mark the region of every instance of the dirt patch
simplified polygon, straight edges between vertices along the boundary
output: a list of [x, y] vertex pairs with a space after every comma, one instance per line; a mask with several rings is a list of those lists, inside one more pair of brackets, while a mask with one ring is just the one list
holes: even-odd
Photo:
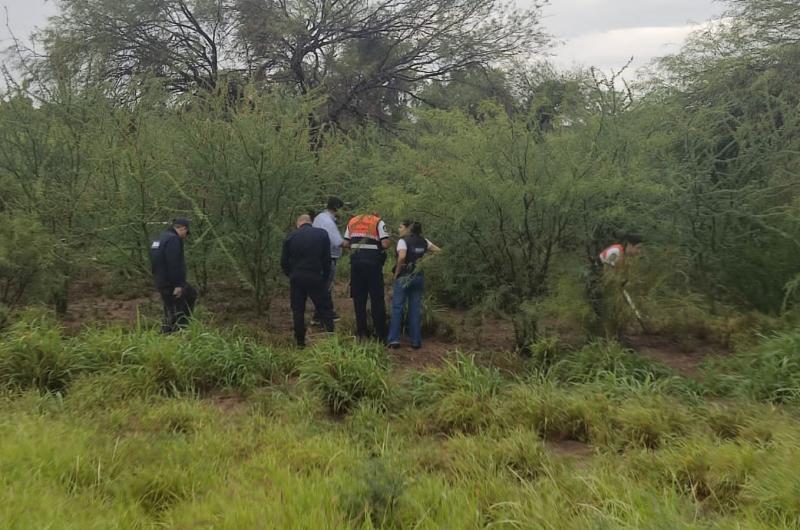
[[87, 325], [95, 323], [108, 324], [119, 324], [129, 326], [134, 326], [141, 315], [152, 313], [156, 307], [160, 309], [160, 298], [158, 293], [146, 294], [142, 293], [140, 296], [124, 299], [106, 296], [94, 285], [90, 282], [76, 282], [70, 289], [67, 312], [61, 322], [69, 332], [77, 333]]
[[561, 440], [557, 441], [544, 441], [545, 448], [554, 454], [562, 457], [566, 457], [573, 460], [578, 463], [584, 463], [594, 456], [594, 449], [591, 445], [581, 442], [573, 440]]
[[208, 399], [211, 404], [225, 414], [230, 414], [239, 412], [247, 408], [247, 404], [246, 400], [243, 396], [236, 394], [225, 394], [223, 395], [218, 395], [210, 396]]
[[629, 338], [630, 345], [633, 349], [646, 357], [669, 367], [681, 375], [688, 377], [692, 377], [697, 375], [701, 364], [707, 359], [715, 357], [723, 357], [731, 353], [715, 344], [703, 343], [697, 343], [687, 344], [670, 337], [644, 335]]
[[434, 340], [428, 340], [423, 342], [423, 346], [419, 349], [414, 349], [409, 346], [404, 345], [397, 349], [390, 349], [389, 354], [391, 361], [401, 370], [422, 370], [431, 367], [438, 367], [444, 364], [445, 360], [452, 355], [455, 349], [452, 344], [438, 342]]

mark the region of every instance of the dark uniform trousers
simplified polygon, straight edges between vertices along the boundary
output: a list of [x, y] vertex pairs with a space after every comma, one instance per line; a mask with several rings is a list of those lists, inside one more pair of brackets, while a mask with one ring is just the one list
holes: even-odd
[[334, 328], [332, 302], [331, 295], [327, 288], [326, 278], [319, 274], [303, 271], [295, 271], [290, 276], [290, 303], [292, 312], [295, 337], [298, 345], [305, 345], [305, 311], [307, 298], [311, 298], [313, 304], [326, 331], [332, 332]]
[[187, 326], [194, 310], [198, 295], [196, 290], [191, 285], [187, 284], [183, 287], [182, 296], [176, 297], [173, 293], [174, 287], [159, 289], [164, 308], [164, 319], [162, 327], [162, 333], [170, 333]]
[[375, 335], [380, 341], [385, 341], [387, 337], [386, 316], [384, 293], [384, 287], [383, 268], [381, 263], [368, 261], [362, 262], [351, 262], [351, 294], [353, 301], [358, 337], [368, 337], [367, 312], [366, 305], [369, 298]]

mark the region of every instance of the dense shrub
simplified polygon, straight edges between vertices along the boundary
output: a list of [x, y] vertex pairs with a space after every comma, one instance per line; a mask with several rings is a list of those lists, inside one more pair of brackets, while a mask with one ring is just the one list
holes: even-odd
[[71, 350], [67, 341], [63, 338], [61, 328], [43, 313], [28, 313], [20, 320], [11, 325], [0, 341], [0, 386], [7, 385], [24, 388], [32, 387], [44, 391], [63, 391], [77, 372], [85, 369], [84, 359]]
[[712, 393], [721, 396], [736, 396], [779, 403], [796, 402], [800, 399], [800, 329], [765, 338], [761, 345], [750, 350], [736, 354], [724, 359], [708, 363], [705, 372], [708, 386]]
[[376, 404], [385, 405], [389, 396], [389, 387], [387, 382], [388, 362], [384, 347], [378, 343], [364, 343], [342, 342], [336, 337], [315, 346], [306, 360], [299, 365], [300, 380], [308, 384], [314, 391], [318, 392], [333, 414], [340, 414], [348, 412], [362, 399], [370, 399]]

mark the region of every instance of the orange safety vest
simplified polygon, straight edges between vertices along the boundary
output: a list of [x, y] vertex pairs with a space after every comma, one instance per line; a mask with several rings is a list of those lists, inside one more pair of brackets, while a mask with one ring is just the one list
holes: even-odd
[[613, 244], [608, 247], [601, 252], [599, 256], [602, 263], [614, 267], [624, 256], [624, 249], [623, 245], [619, 244]]
[[350, 239], [361, 238], [368, 238], [377, 241], [380, 239], [379, 235], [378, 226], [381, 220], [379, 216], [372, 214], [354, 216], [348, 223], [348, 231]]

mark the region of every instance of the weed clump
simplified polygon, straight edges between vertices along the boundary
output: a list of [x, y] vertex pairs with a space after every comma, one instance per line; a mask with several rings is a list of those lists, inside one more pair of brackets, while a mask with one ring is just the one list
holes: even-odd
[[410, 385], [411, 406], [419, 408], [421, 415], [419, 429], [423, 432], [448, 434], [458, 432], [476, 432], [492, 423], [494, 399], [502, 387], [503, 379], [498, 370], [477, 365], [473, 357], [460, 355], [453, 361], [447, 361], [443, 367], [425, 371], [414, 375]]
[[375, 343], [346, 343], [334, 338], [314, 347], [310, 356], [299, 366], [300, 380], [308, 385], [321, 396], [332, 414], [339, 415], [349, 412], [361, 399], [368, 399], [384, 408], [389, 398], [389, 386], [387, 382], [388, 360], [382, 345]]
[[76, 373], [85, 369], [84, 361], [79, 355], [75, 355], [62, 335], [62, 329], [50, 318], [40, 313], [28, 313], [26, 317], [12, 324], [0, 342], [0, 385], [22, 388], [35, 388], [45, 392], [63, 392]]
[[357, 525], [367, 522], [376, 528], [397, 528], [401, 527], [398, 515], [398, 505], [406, 488], [406, 480], [403, 474], [392, 468], [382, 459], [375, 458], [367, 461], [357, 472], [341, 497], [341, 503], [345, 511]]
[[800, 399], [800, 329], [775, 335], [764, 340], [759, 347], [707, 364], [705, 372], [706, 384], [710, 392], [716, 396], [744, 398], [775, 403], [797, 403]]

